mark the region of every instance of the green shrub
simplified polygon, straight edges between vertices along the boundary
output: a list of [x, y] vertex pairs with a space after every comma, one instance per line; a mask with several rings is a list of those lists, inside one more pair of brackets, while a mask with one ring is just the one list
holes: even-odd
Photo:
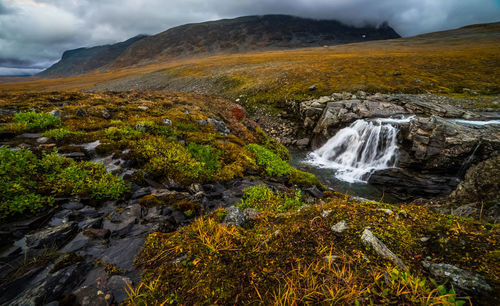
[[283, 160], [277, 155], [271, 151], [262, 146], [255, 144], [250, 144], [245, 147], [254, 154], [256, 159], [257, 165], [263, 167], [266, 173], [271, 176], [281, 176], [290, 174], [291, 170], [290, 166], [287, 162]]
[[62, 139], [69, 135], [71, 135], [78, 134], [63, 128], [59, 128], [57, 129], [52, 129], [47, 131], [42, 134], [42, 136], [46, 137], [51, 138], [57, 141]]
[[62, 123], [60, 118], [52, 115], [43, 113], [27, 112], [21, 112], [14, 115], [15, 126], [17, 130], [24, 131], [41, 131], [50, 128], [60, 127]]
[[170, 142], [160, 138], [147, 138], [139, 141], [136, 145], [134, 150], [137, 161], [142, 164], [145, 171], [156, 177], [168, 177], [176, 181], [181, 184], [189, 184], [193, 182], [203, 180], [200, 177], [203, 168], [203, 164], [192, 157], [189, 151], [178, 142]]
[[215, 174], [221, 167], [219, 160], [219, 157], [222, 153], [217, 149], [209, 145], [204, 145], [193, 143], [188, 143], [187, 149], [194, 158], [202, 163], [203, 163], [203, 167], [206, 172], [211, 174]]
[[143, 133], [140, 131], [133, 128], [129, 126], [124, 126], [126, 127], [121, 127], [119, 128], [115, 127], [111, 127], [105, 130], [106, 137], [111, 140], [117, 141], [124, 140], [135, 140], [139, 138], [140, 138]]
[[38, 158], [30, 150], [22, 149], [15, 151], [5, 148], [0, 148], [0, 220], [28, 213], [37, 213], [53, 205], [53, 196], [75, 196], [88, 197], [92, 199], [116, 199], [129, 188], [121, 179], [107, 172], [104, 166], [90, 162], [78, 162], [58, 155], [54, 152]]
[[291, 195], [284, 194], [279, 192], [274, 192], [269, 188], [265, 186], [254, 186], [245, 189], [241, 203], [236, 205], [242, 209], [247, 208], [253, 208], [262, 211], [284, 212], [297, 209], [303, 206], [301, 190], [297, 190]]
[[256, 136], [258, 143], [265, 147], [277, 155], [282, 159], [288, 162], [291, 158], [290, 154], [287, 148], [283, 145], [279, 143], [274, 139], [268, 136], [262, 129], [258, 128], [256, 130]]
[[315, 175], [311, 173], [301, 171], [292, 167], [289, 176], [289, 183], [293, 185], [294, 184], [296, 185], [308, 187], [321, 184]]

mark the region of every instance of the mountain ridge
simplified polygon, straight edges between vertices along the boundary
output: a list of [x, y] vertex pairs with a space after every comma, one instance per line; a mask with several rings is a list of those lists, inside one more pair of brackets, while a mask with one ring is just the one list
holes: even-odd
[[76, 49], [65, 51], [60, 61], [39, 74], [40, 77], [63, 77], [84, 74], [98, 69], [106, 71], [137, 65], [149, 64], [179, 58], [195, 56], [270, 50], [291, 49], [329, 45], [337, 45], [356, 42], [397, 38], [401, 37], [392, 28], [385, 23], [378, 27], [357, 27], [349, 26], [335, 20], [317, 20], [285, 15], [265, 15], [261, 16], [250, 16], [181, 25], [151, 36], [138, 36], [117, 44]]

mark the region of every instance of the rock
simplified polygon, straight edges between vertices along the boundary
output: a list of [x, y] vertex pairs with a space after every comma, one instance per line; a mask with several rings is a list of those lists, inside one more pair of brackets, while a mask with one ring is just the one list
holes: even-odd
[[82, 264], [75, 264], [51, 274], [49, 274], [38, 283], [24, 292], [14, 300], [10, 302], [10, 305], [41, 305], [46, 301], [51, 301], [59, 299], [65, 295], [70, 293], [70, 289], [77, 284], [80, 280], [86, 267]]
[[243, 213], [240, 208], [235, 206], [231, 206], [226, 209], [227, 213], [226, 217], [224, 219], [224, 223], [232, 225], [237, 226], [241, 226], [246, 222], [245, 217]]
[[84, 231], [83, 230], [83, 235], [87, 236], [92, 239], [105, 239], [109, 238], [111, 233], [110, 230], [106, 229], [97, 229], [91, 228]]
[[308, 89], [309, 91], [313, 91], [317, 89], [317, 86], [315, 85], [311, 85]]
[[[463, 181], [459, 185], [456, 190], [451, 193], [449, 197], [449, 200], [455, 203], [473, 203], [482, 202], [487, 205], [500, 202], [500, 173], [499, 169], [500, 161], [500, 153], [494, 157], [469, 168], [466, 173]], [[469, 214], [470, 217], [473, 214]]]
[[132, 282], [130, 278], [118, 275], [113, 275], [107, 282], [107, 287], [111, 292], [114, 298], [114, 301], [119, 304], [125, 300], [128, 296], [127, 291], [132, 285]]
[[332, 210], [328, 210], [321, 212], [321, 214], [320, 214], [323, 218], [327, 218], [332, 212]]
[[431, 274], [440, 281], [444, 281], [448, 280], [452, 283], [455, 288], [474, 294], [479, 295], [483, 293], [488, 293], [492, 291], [491, 286], [479, 275], [459, 268], [455, 266], [443, 263], [436, 263], [428, 261], [423, 261], [423, 266], [428, 269]]
[[49, 138], [47, 137], [41, 137], [36, 140], [38, 142], [36, 143], [44, 144], [48, 142], [49, 140]]
[[76, 113], [77, 116], [82, 117], [87, 117], [88, 115], [88, 113], [86, 112], [87, 111], [81, 108], [79, 108]]
[[309, 138], [303, 138], [298, 140], [297, 141], [295, 144], [297, 147], [304, 149], [308, 147], [310, 140]]
[[86, 155], [82, 152], [72, 152], [70, 153], [62, 154], [62, 156], [73, 159], [79, 161], [88, 159]]
[[388, 215], [391, 215], [395, 213], [391, 210], [389, 209], [378, 208], [380, 209], [376, 209], [383, 212]]
[[317, 186], [314, 186], [309, 188], [303, 189], [304, 191], [305, 192], [315, 198], [324, 198], [326, 196], [323, 192], [319, 190]]
[[149, 108], [149, 107], [141, 105], [142, 106], [138, 106], [138, 109], [143, 110], [148, 110]]
[[114, 241], [105, 249], [100, 259], [105, 262], [110, 263], [115, 265], [119, 268], [126, 271], [132, 269], [133, 265], [134, 259], [138, 252], [144, 247], [145, 237], [126, 237], [126, 238]]
[[326, 255], [328, 256], [324, 256], [323, 259], [324, 261], [328, 263], [332, 263], [333, 262], [339, 258], [339, 256], [333, 255]]
[[78, 210], [83, 208], [84, 206], [81, 202], [71, 201], [72, 202], [68, 202], [62, 205], [63, 208], [69, 210]]
[[406, 266], [403, 261], [399, 258], [390, 250], [376, 237], [373, 234], [367, 227], [362, 234], [361, 239], [362, 243], [367, 246], [373, 248], [375, 252], [381, 256], [390, 260], [399, 267], [406, 270]]
[[220, 121], [212, 118], [208, 118], [207, 121], [207, 122], [215, 127], [217, 131], [218, 132], [223, 135], [227, 135], [231, 133], [232, 132], [228, 129], [223, 121]]
[[257, 218], [260, 213], [260, 212], [255, 209], [251, 208], [245, 208], [243, 211], [244, 219], [245, 217], [245, 222], [249, 221], [253, 221], [253, 220], [257, 219]]
[[347, 224], [345, 220], [342, 220], [340, 221], [331, 227], [331, 230], [336, 233], [341, 233], [348, 229]]
[[469, 218], [473, 217], [477, 214], [479, 213], [478, 209], [469, 205], [463, 205], [453, 210], [452, 211], [452, 215], [457, 216], [464, 218]]
[[163, 118], [163, 124], [167, 125], [168, 126], [172, 125], [172, 121], [169, 119], [165, 118], [164, 120]]
[[55, 246], [59, 248], [69, 241], [76, 232], [78, 227], [76, 222], [70, 222], [61, 225], [34, 233], [35, 234], [26, 235], [26, 243], [29, 248], [38, 249], [46, 247], [50, 247]]
[[60, 119], [61, 118], [61, 114], [60, 110], [54, 110], [50, 112], [49, 113], [49, 114]]
[[206, 126], [208, 123], [206, 120], [200, 119], [196, 121], [198, 122], [197, 123], [201, 126]]
[[85, 236], [81, 233], [80, 233], [61, 249], [61, 252], [66, 253], [79, 251], [87, 246], [89, 242], [89, 238]]
[[16, 136], [16, 133], [7, 131], [1, 131], [0, 129], [0, 140], [3, 140], [13, 138]]
[[105, 294], [100, 290], [99, 290], [93, 286], [83, 286], [75, 291], [73, 294], [75, 297], [75, 305], [88, 306], [106, 306], [110, 305], [105, 298]]

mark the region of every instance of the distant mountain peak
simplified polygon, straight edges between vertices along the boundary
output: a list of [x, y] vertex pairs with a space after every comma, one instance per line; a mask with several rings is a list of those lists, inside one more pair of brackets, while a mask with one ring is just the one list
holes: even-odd
[[366, 26], [362, 27], [349, 26], [335, 20], [317, 20], [285, 15], [257, 15], [197, 23], [187, 24], [175, 27], [151, 36], [139, 35], [120, 43], [88, 48], [80, 48], [66, 51], [59, 62], [38, 75], [44, 77], [62, 77], [87, 73], [98, 69], [105, 70], [118, 69], [135, 65], [140, 65], [156, 63], [184, 57], [245, 52], [252, 51], [277, 50], [342, 44], [374, 40], [391, 39], [400, 37], [386, 22], [377, 27]]

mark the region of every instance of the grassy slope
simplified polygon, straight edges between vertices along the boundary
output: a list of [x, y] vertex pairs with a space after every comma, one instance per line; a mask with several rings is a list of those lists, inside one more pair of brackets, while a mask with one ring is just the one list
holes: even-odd
[[[500, 90], [500, 55], [497, 50], [500, 43], [500, 23], [476, 26], [402, 39], [296, 50], [226, 55], [179, 60], [142, 67], [134, 67], [118, 71], [92, 74], [64, 79], [34, 80], [29, 82], [0, 85], [0, 90], [42, 90], [46, 91], [76, 89], [164, 89], [215, 94], [234, 98], [243, 93], [251, 97], [249, 102], [274, 102], [293, 99], [300, 100], [333, 92], [363, 90], [371, 92], [388, 92], [460, 94], [463, 88], [468, 88], [483, 94], [498, 94]], [[317, 85], [317, 90], [311, 93], [307, 88], [313, 84]]]

